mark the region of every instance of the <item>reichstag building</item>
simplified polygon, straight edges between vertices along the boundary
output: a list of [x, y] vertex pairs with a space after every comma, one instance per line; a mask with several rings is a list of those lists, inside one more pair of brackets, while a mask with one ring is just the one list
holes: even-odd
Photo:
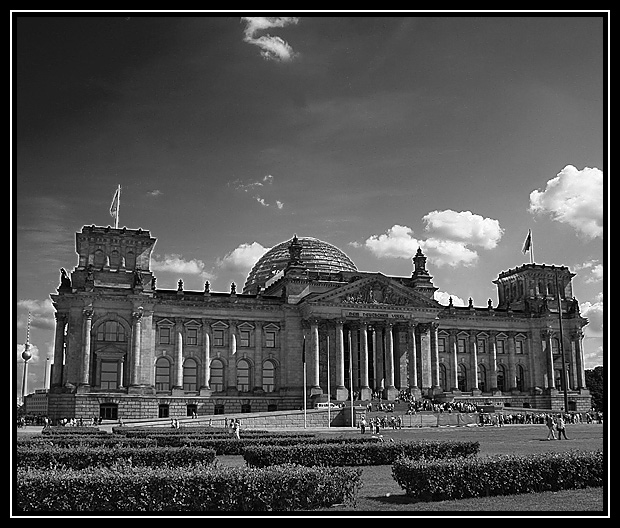
[[56, 317], [55, 344], [48, 405], [50, 418], [147, 418], [302, 409], [305, 389], [307, 406], [327, 399], [328, 385], [331, 401], [368, 400], [375, 395], [391, 402], [406, 392], [408, 397], [561, 410], [567, 394], [569, 410], [589, 411], [590, 395], [586, 388], [582, 345], [583, 327], [587, 324], [572, 293], [572, 274], [567, 267], [526, 264], [500, 273], [496, 280], [498, 302], [480, 306], [442, 305], [434, 299], [435, 286], [426, 265], [427, 257], [419, 250], [412, 257], [411, 276], [388, 276], [378, 272], [362, 272], [342, 250], [315, 238], [296, 236], [271, 248], [253, 266], [241, 291], [232, 283], [229, 292], [211, 291], [208, 281], [202, 291], [187, 291], [179, 279], [177, 289], [159, 289], [149, 263], [156, 239], [147, 230], [94, 226], [85, 226], [76, 235], [77, 264], [69, 274], [63, 267], [57, 292], [51, 295]]

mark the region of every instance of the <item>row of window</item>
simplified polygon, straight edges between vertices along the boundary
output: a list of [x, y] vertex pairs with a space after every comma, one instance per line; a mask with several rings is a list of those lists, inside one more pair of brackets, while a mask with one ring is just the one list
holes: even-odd
[[[467, 353], [469, 350], [469, 339], [463, 338], [457, 338], [457, 349], [458, 353]], [[443, 353], [448, 352], [448, 342], [447, 338], [439, 337], [437, 341], [438, 352]], [[482, 354], [487, 353], [487, 340], [480, 338], [476, 340], [477, 349], [477, 353]], [[496, 354], [502, 354], [506, 353], [507, 349], [506, 341], [498, 339], [496, 342]], [[524, 354], [524, 341], [520, 340], [515, 340], [515, 354]], [[559, 343], [557, 339], [555, 339], [555, 346], [559, 348]]]
[[[125, 342], [127, 338], [125, 327], [116, 321], [106, 321], [98, 326], [96, 333], [96, 338], [99, 341], [112, 342]], [[227, 330], [223, 328], [214, 328], [212, 331], [212, 345], [215, 347], [224, 347], [227, 343]], [[252, 343], [252, 331], [248, 329], [237, 329], [237, 347], [249, 348]], [[166, 326], [162, 326], [158, 328], [158, 344], [173, 344], [173, 328]], [[199, 345], [199, 328], [190, 327], [185, 329], [185, 341], [187, 345]], [[267, 348], [275, 348], [277, 345], [277, 331], [268, 329], [263, 332], [264, 338], [263, 345]]]
[[[113, 420], [119, 420], [118, 404], [114, 403], [104, 403], [100, 405], [100, 416], [102, 419]], [[170, 408], [169, 404], [162, 403], [158, 405], [158, 418], [170, 418]], [[198, 414], [198, 404], [186, 404], [186, 416], [193, 417]], [[225, 414], [225, 407], [221, 404], [214, 405], [214, 415], [221, 415]], [[252, 413], [251, 404], [242, 404], [240, 411], [242, 413]], [[269, 404], [266, 411], [277, 411], [278, 409], [277, 404]]]
[[[220, 328], [212, 329], [212, 345], [215, 347], [222, 347], [226, 346], [226, 337], [227, 331]], [[237, 334], [237, 346], [242, 347], [251, 347], [251, 330], [238, 329]], [[160, 327], [158, 330], [159, 335], [158, 344], [172, 344], [173, 340], [172, 333], [172, 328], [168, 327]], [[198, 328], [190, 328], [185, 329], [185, 339], [187, 345], [198, 345]], [[268, 330], [264, 332], [264, 346], [267, 348], [276, 348], [276, 332]]]

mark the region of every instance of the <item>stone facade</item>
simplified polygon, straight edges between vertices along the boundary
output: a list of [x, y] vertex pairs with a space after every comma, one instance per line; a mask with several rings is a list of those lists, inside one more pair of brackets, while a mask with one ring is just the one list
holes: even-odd
[[[50, 418], [99, 416], [130, 419], [256, 412], [298, 410], [303, 407], [305, 387], [308, 408], [326, 396], [329, 384], [330, 399], [341, 401], [366, 400], [375, 395], [393, 401], [404, 392], [421, 399], [484, 401], [495, 396], [506, 405], [557, 409], [589, 411], [590, 397], [585, 385], [582, 343], [584, 320], [572, 295], [572, 274], [566, 267], [529, 264], [501, 273], [496, 280], [499, 302], [482, 307], [443, 305], [433, 299], [434, 286], [421, 250], [412, 258], [414, 268], [409, 278], [357, 271], [349, 259], [339, 271], [333, 261], [327, 273], [305, 261], [303, 238], [290, 241], [290, 258], [273, 278], [260, 284], [247, 283], [240, 294], [233, 283], [229, 292], [212, 292], [207, 282], [203, 291], [185, 291], [181, 279], [176, 290], [159, 290], [149, 262], [155, 240], [148, 231], [86, 226], [75, 237], [79, 261], [69, 276], [64, 272], [56, 294], [51, 295], [56, 314], [55, 350], [49, 401]], [[314, 249], [324, 244], [330, 257], [339, 255], [337, 248], [313, 239]]]

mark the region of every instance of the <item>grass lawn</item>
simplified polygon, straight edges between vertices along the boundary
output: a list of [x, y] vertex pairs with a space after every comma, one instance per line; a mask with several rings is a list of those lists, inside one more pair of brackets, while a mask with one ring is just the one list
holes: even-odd
[[[538, 515], [549, 512], [555, 515], [601, 515], [608, 510], [606, 488], [595, 488], [481, 498], [434, 502], [425, 502], [408, 497], [392, 477], [390, 465], [363, 467], [363, 484], [355, 504], [339, 505], [306, 513], [310, 515], [360, 515], [371, 516], [371, 511], [383, 516], [387, 511], [393, 515], [416, 516], [435, 516], [444, 512], [448, 515]], [[603, 449], [605, 429], [599, 424], [567, 425], [568, 440], [546, 441], [547, 429], [545, 425], [511, 425], [500, 428], [488, 427], [421, 428], [383, 431], [384, 440], [409, 440], [478, 441], [480, 445], [479, 457], [497, 454], [516, 454], [523, 455], [553, 451], [558, 452], [575, 449], [582, 450]], [[218, 458], [223, 465], [246, 465], [241, 456], [222, 456]], [[359, 432], [352, 431], [345, 433], [318, 432], [322, 436], [360, 436]]]

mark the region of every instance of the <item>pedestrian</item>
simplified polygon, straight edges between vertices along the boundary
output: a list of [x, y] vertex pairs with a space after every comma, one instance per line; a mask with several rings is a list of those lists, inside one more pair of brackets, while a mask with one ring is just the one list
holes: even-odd
[[366, 427], [367, 423], [365, 418], [364, 417], [361, 419], [360, 426], [361, 434], [364, 434], [365, 432]]
[[239, 419], [235, 419], [237, 420], [234, 423], [234, 436], [236, 439], [240, 439], [240, 423]]
[[551, 440], [551, 439], [555, 440], [557, 439], [555, 433], [555, 423], [554, 418], [552, 414], [548, 413], [546, 417], [546, 424], [548, 428], [548, 435], [546, 439], [547, 440]]
[[556, 427], [558, 432], [558, 439], [561, 440], [563, 435], [565, 439], [567, 439], [566, 432], [566, 428], [565, 421], [562, 415], [560, 414], [557, 419]]

